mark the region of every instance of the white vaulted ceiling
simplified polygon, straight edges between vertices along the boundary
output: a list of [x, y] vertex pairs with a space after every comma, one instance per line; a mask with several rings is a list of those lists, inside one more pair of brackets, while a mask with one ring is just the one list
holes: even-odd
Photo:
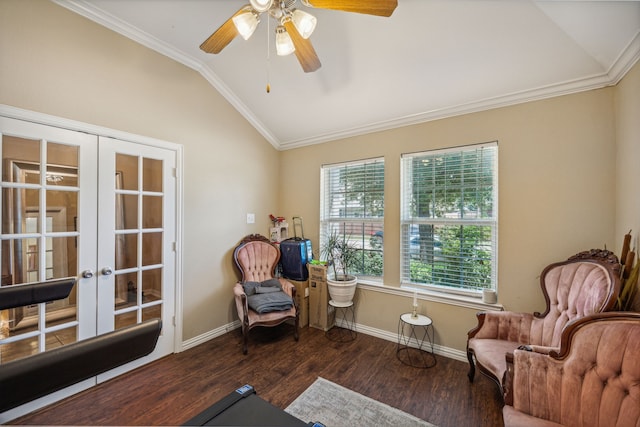
[[[279, 57], [274, 53], [274, 20], [268, 24], [265, 16], [248, 42], [237, 36], [219, 55], [203, 53], [198, 46], [248, 0], [54, 0], [55, 2], [197, 70], [277, 149], [287, 149], [450, 116], [616, 84], [640, 57], [640, 1], [442, 0], [398, 0], [398, 7], [390, 18], [329, 10], [305, 9], [317, 17], [318, 25], [310, 39], [323, 66], [314, 73], [304, 73], [294, 55]], [[271, 87], [270, 94], [265, 89], [268, 81]]]

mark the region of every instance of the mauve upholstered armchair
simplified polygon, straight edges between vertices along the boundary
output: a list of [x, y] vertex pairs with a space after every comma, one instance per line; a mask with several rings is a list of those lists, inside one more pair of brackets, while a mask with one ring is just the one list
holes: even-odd
[[[298, 342], [299, 312], [295, 297], [296, 289], [294, 285], [284, 278], [275, 279], [275, 272], [280, 256], [280, 250], [265, 237], [258, 234], [254, 234], [245, 237], [234, 251], [234, 261], [241, 274], [241, 281], [236, 283], [234, 287], [234, 297], [238, 315], [241, 322], [243, 341], [243, 355], [248, 353], [248, 341], [249, 331], [255, 327], [273, 327], [290, 320], [294, 323], [294, 338]], [[247, 293], [244, 286], [248, 282], [257, 284], [275, 281], [280, 284], [282, 291], [290, 297], [292, 304], [289, 309], [272, 311], [260, 313], [250, 307]]]
[[503, 391], [506, 362], [505, 355], [512, 352], [522, 344], [537, 348], [541, 353], [559, 349], [561, 333], [568, 322], [592, 314], [611, 310], [614, 306], [620, 290], [620, 266], [617, 256], [610, 251], [594, 249], [590, 251], [581, 252], [565, 261], [549, 265], [541, 272], [540, 283], [546, 303], [546, 310], [542, 313], [521, 313], [506, 311], [478, 312], [478, 326], [468, 332], [467, 353], [470, 369], [468, 375], [470, 381], [474, 380], [476, 363], [482, 373], [495, 381]]
[[592, 315], [572, 321], [564, 327], [559, 350], [546, 354], [525, 350], [516, 350], [508, 358], [508, 368], [503, 416], [505, 427], [565, 426], [570, 427], [617, 427], [640, 426], [640, 313], [622, 312], [609, 312]]

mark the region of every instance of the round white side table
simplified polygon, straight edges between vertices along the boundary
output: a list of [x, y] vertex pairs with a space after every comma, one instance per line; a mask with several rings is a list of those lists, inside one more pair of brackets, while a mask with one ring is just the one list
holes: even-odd
[[[436, 365], [436, 359], [433, 348], [433, 323], [432, 319], [424, 315], [418, 314], [416, 318], [412, 317], [412, 313], [405, 313], [400, 316], [398, 324], [398, 341], [396, 355], [401, 362], [407, 365], [418, 368], [430, 368]], [[430, 352], [425, 346], [427, 341], [430, 345]]]

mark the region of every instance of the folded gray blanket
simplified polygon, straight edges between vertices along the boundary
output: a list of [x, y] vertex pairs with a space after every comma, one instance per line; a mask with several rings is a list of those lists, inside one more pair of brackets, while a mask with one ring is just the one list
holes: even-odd
[[278, 292], [258, 293], [247, 296], [248, 306], [258, 313], [265, 313], [273, 311], [282, 311], [287, 310], [293, 307], [293, 300], [289, 295], [282, 291], [276, 291]]

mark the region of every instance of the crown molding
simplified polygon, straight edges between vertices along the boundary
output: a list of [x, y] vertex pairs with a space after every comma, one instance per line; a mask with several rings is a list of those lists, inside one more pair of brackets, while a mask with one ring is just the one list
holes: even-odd
[[637, 62], [640, 58], [640, 31], [638, 31], [607, 72], [600, 74], [541, 87], [463, 104], [455, 106], [411, 115], [337, 132], [324, 134], [309, 138], [284, 142], [280, 142], [280, 149], [285, 150], [378, 132], [462, 115], [556, 97], [616, 85]]

